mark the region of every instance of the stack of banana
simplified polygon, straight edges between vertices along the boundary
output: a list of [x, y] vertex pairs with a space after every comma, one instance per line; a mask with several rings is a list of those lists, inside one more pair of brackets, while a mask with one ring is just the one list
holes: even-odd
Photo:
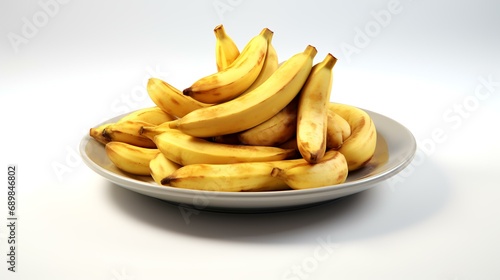
[[362, 168], [373, 156], [377, 142], [376, 128], [371, 118], [365, 111], [353, 106], [331, 102], [330, 97], [333, 78], [333, 68], [337, 60], [333, 55], [327, 54], [321, 62], [313, 63], [318, 50], [310, 45], [280, 64], [276, 50], [272, 43], [273, 32], [266, 28], [250, 40], [241, 51], [225, 30], [223, 25], [218, 25], [214, 30], [216, 41], [215, 55], [217, 70], [212, 74], [201, 78], [185, 89], [181, 90], [158, 78], [151, 78], [147, 85], [148, 94], [156, 106], [135, 111], [115, 122], [90, 128], [90, 136], [105, 145], [106, 154], [116, 167], [131, 174], [151, 176], [157, 184], [188, 189], [235, 192], [246, 191], [268, 191], [313, 188], [344, 183], [349, 172]]

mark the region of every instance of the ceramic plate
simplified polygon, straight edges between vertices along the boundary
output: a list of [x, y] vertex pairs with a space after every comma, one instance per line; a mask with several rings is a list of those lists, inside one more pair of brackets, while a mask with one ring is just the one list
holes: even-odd
[[[349, 174], [346, 182], [336, 185], [310, 189], [261, 192], [223, 192], [190, 190], [158, 185], [148, 176], [134, 176], [123, 172], [116, 168], [108, 158], [102, 145], [89, 136], [84, 137], [80, 144], [80, 153], [85, 163], [95, 172], [115, 184], [126, 189], [185, 207], [190, 207], [200, 210], [222, 211], [229, 212], [264, 212], [288, 210], [304, 207], [326, 202], [366, 190], [381, 182], [395, 175], [407, 166], [413, 158], [416, 151], [416, 142], [411, 132], [401, 124], [387, 117], [377, 113], [365, 110], [372, 118], [377, 128], [378, 141], [375, 154], [371, 161], [363, 168]], [[107, 123], [116, 121], [123, 116], [118, 116], [105, 122]]]

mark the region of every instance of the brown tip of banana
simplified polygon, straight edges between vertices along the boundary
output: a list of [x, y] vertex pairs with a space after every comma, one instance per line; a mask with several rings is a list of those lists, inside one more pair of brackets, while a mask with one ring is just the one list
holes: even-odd
[[274, 34], [275, 33], [268, 28], [264, 28], [261, 32], [260, 35], [264, 36], [267, 39], [265, 40], [271, 41], [272, 38]]
[[282, 169], [278, 168], [279, 167], [274, 167], [271, 171], [270, 175], [273, 177], [279, 177], [282, 172]]
[[304, 52], [310, 56], [313, 57], [317, 54], [318, 51], [317, 51], [316, 47], [312, 46], [313, 45], [308, 45], [305, 50]]
[[104, 129], [101, 134], [102, 137], [107, 141], [112, 141], [112, 139], [111, 134], [110, 136], [106, 129]]
[[218, 24], [216, 27], [215, 25], [214, 32], [218, 33], [216, 32], [222, 31], [222, 32], [224, 31], [224, 27], [223, 24]]
[[166, 177], [162, 179], [161, 178], [160, 183], [162, 185], [169, 185], [173, 178], [169, 177]]
[[332, 68], [333, 68], [337, 61], [337, 58], [330, 53], [328, 53], [325, 58], [325, 62], [327, 67]]
[[183, 90], [183, 94], [187, 96], [190, 96], [192, 93], [193, 92], [191, 87], [190, 87], [188, 88], [187, 88]]

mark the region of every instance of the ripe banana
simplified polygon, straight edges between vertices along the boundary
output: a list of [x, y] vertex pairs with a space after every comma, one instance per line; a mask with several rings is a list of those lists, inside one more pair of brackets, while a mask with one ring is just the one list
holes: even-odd
[[330, 95], [333, 78], [332, 70], [337, 60], [333, 55], [327, 54], [324, 60], [315, 65], [312, 70], [299, 95], [299, 101], [297, 117], [297, 131], [296, 133], [298, 148], [303, 158], [310, 163], [315, 163], [321, 160], [326, 151], [326, 146], [328, 114], [328, 105], [330, 101]]
[[166, 158], [163, 153], [159, 152], [154, 158], [150, 160], [149, 165], [150, 174], [153, 179], [157, 184], [161, 185], [161, 180], [166, 177], [172, 174], [173, 172], [181, 167], [180, 165]]
[[153, 126], [152, 124], [141, 121], [125, 120], [127, 121], [118, 122], [110, 125], [103, 129], [102, 134], [103, 139], [107, 142], [115, 141], [119, 142], [123, 142], [137, 146], [147, 148], [157, 148], [152, 140], [145, 136], [140, 134], [141, 128], [145, 126]]
[[288, 158], [293, 152], [293, 150], [287, 150], [275, 147], [237, 145], [233, 145], [216, 143], [206, 140], [188, 135], [178, 130], [170, 129], [158, 134], [153, 138], [156, 145], [167, 158], [181, 165], [185, 165], [202, 163], [217, 164], [243, 162], [268, 161], [280, 160]]
[[298, 96], [282, 109], [282, 110], [266, 121], [250, 129], [237, 134], [239, 141], [244, 144], [250, 145], [273, 146], [278, 146], [295, 136], [297, 124], [297, 114]]
[[149, 165], [151, 160], [157, 156], [161, 152], [155, 148], [144, 148], [132, 145], [127, 143], [121, 142], [117, 142], [113, 141], [106, 144], [105, 147], [105, 151], [108, 157], [115, 166], [123, 171], [136, 175], [150, 175], [150, 170]]
[[144, 108], [130, 113], [116, 122], [122, 122], [130, 120], [135, 121], [142, 121], [156, 125], [169, 121], [176, 119], [177, 118], [167, 113], [157, 106], [152, 107]]
[[302, 161], [302, 164], [298, 164], [287, 168], [275, 167], [272, 171], [272, 176], [275, 176], [281, 179], [290, 187], [296, 190], [303, 189], [307, 189], [339, 184], [345, 182], [348, 174], [348, 167], [346, 159], [342, 153], [334, 150], [328, 150], [321, 160], [314, 164], [309, 163], [303, 159], [293, 160], [296, 161]]
[[207, 76], [200, 79], [195, 82], [189, 87], [183, 90], [183, 94], [191, 97], [201, 102], [208, 103], [221, 103], [232, 99], [244, 92], [254, 82], [261, 71], [265, 61], [266, 54], [268, 49], [268, 45], [272, 39], [273, 33], [270, 29], [264, 28], [261, 33], [251, 39], [233, 63], [223, 70]]
[[265, 191], [289, 189], [289, 187], [279, 178], [271, 176], [271, 172], [274, 166], [272, 162], [251, 162], [247, 163], [219, 164], [194, 164], [181, 167], [170, 175], [165, 177], [161, 182], [164, 185], [168, 185], [179, 188], [200, 190], [213, 191], [233, 192], [248, 191]]
[[277, 52], [272, 43], [270, 42], [268, 46], [268, 48], [264, 63], [264, 64], [261, 71], [254, 82], [253, 82], [249, 88], [245, 90], [246, 91], [241, 94], [244, 94], [251, 91], [259, 86], [273, 74], [277, 69], [279, 64]]
[[237, 46], [233, 40], [226, 32], [224, 27], [221, 23], [220, 25], [215, 26], [214, 31], [216, 39], [216, 55], [215, 53], [216, 61], [217, 71], [221, 71], [225, 69], [232, 63], [233, 63], [240, 54], [240, 52]]
[[100, 126], [90, 128], [89, 135], [97, 141], [103, 144], [105, 144], [109, 142], [110, 141], [103, 136], [103, 132], [105, 128], [112, 124], [113, 123], [104, 123], [106, 124], [98, 125]]
[[202, 103], [188, 96], [183, 95], [181, 91], [168, 83], [160, 79], [156, 78], [150, 78], [147, 85], [147, 91], [149, 96], [154, 103], [165, 112], [170, 115], [177, 117], [182, 117], [190, 112], [200, 108], [211, 106], [211, 104]]
[[329, 107], [328, 113], [327, 134], [326, 143], [327, 149], [339, 149], [342, 145], [345, 140], [351, 135], [351, 128], [348, 122], [340, 116], [336, 114]]
[[171, 128], [177, 128], [187, 134], [199, 137], [210, 137], [234, 133], [246, 130], [259, 124], [271, 118], [293, 100], [300, 90], [307, 78], [311, 70], [313, 59], [317, 52], [316, 48], [312, 46], [308, 46], [304, 51], [293, 56], [282, 64], [265, 82], [255, 89], [243, 95], [229, 101], [193, 111], [180, 119], [169, 122]]
[[377, 133], [375, 125], [368, 113], [361, 109], [350, 105], [337, 103], [329, 103], [329, 108], [348, 122], [351, 128], [351, 134], [343, 143], [339, 150], [345, 157], [349, 167], [349, 171], [354, 171], [364, 166], [372, 157], [375, 151], [377, 140]]

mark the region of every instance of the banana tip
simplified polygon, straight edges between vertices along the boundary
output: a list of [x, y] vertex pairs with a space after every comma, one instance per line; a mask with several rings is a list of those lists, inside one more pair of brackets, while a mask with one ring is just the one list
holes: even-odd
[[162, 185], [169, 185], [172, 179], [173, 178], [167, 177], [166, 177], [162, 179], [161, 178], [160, 183]]
[[190, 96], [192, 92], [192, 88], [190, 87], [183, 90], [183, 95]]

